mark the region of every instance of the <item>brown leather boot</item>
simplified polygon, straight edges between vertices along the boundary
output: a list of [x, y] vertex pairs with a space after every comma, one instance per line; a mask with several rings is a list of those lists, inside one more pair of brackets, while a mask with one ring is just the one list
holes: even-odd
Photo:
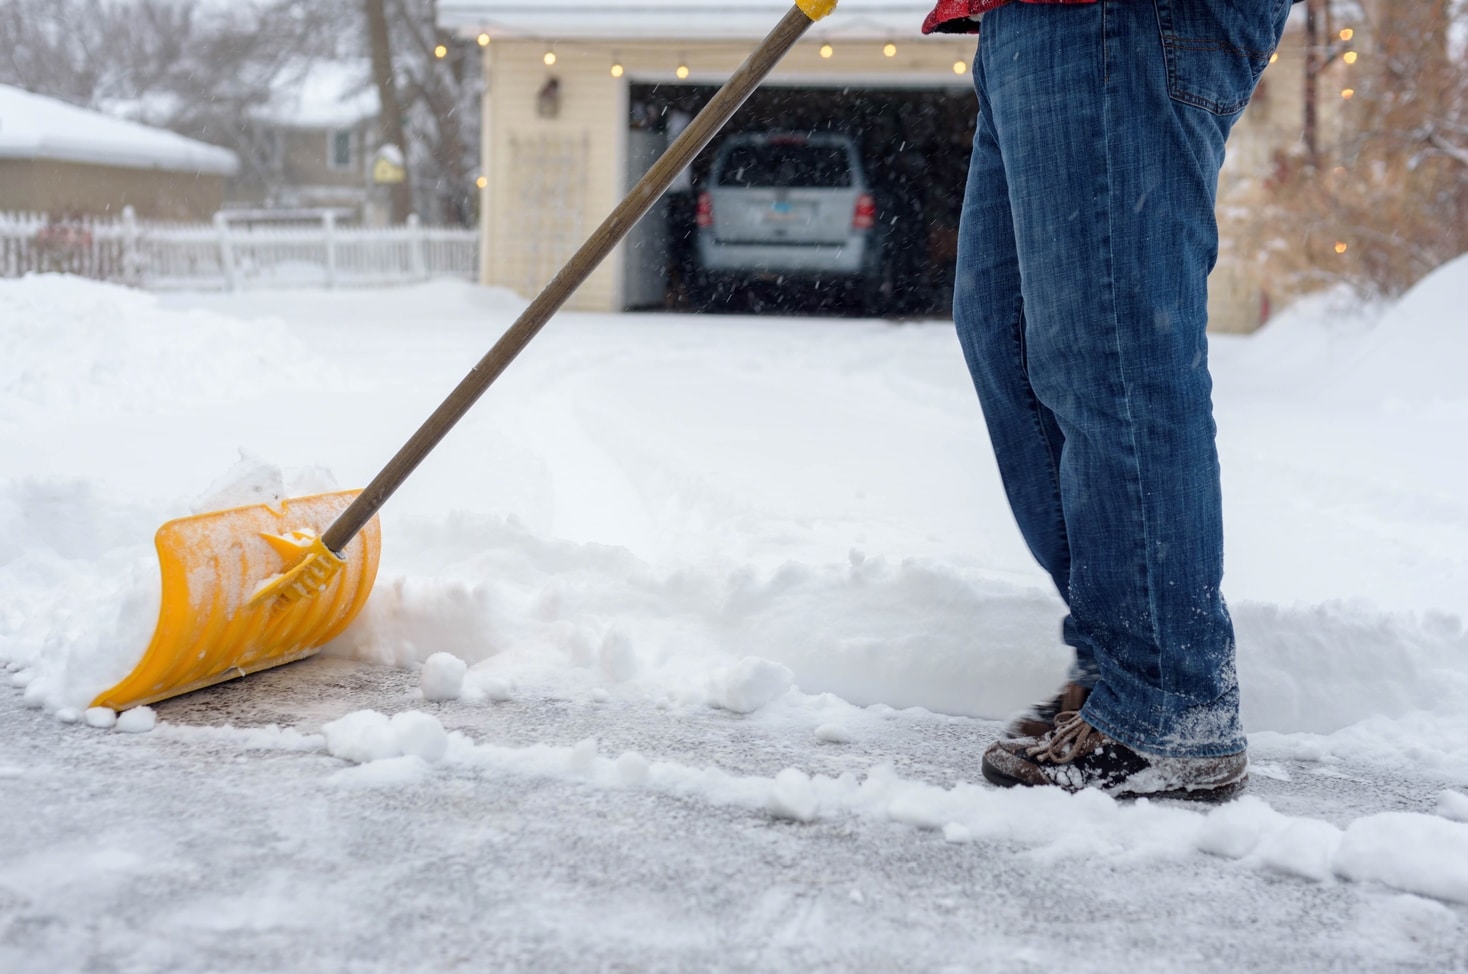
[[980, 767], [986, 780], [1002, 787], [1025, 786], [1053, 786], [1072, 792], [1095, 788], [1116, 798], [1148, 797], [1217, 802], [1229, 800], [1244, 790], [1248, 781], [1246, 752], [1214, 757], [1177, 758], [1142, 754], [1098, 731], [1076, 712], [1063, 712], [1052, 729], [1036, 740], [1001, 740], [987, 748]]

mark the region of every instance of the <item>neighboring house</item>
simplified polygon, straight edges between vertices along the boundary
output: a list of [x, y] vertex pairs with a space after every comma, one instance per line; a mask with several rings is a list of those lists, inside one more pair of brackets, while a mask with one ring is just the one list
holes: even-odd
[[[482, 46], [485, 93], [482, 103], [481, 279], [531, 294], [543, 287], [667, 144], [673, 118], [700, 107], [790, 8], [788, 0], [744, 0], [737, 4], [599, 0], [557, 5], [531, 0], [438, 0], [439, 23]], [[811, 27], [733, 124], [843, 129], [862, 139], [867, 160], [898, 194], [905, 190], [930, 228], [915, 267], [927, 269], [933, 314], [948, 306], [943, 277], [951, 288], [955, 231], [975, 113], [969, 64], [975, 50], [972, 36], [920, 36], [919, 26], [932, 0], [842, 0], [836, 13]], [[1259, 186], [1276, 152], [1298, 142], [1302, 127], [1301, 33], [1294, 24], [1259, 105], [1235, 130], [1220, 200], [1235, 204], [1244, 186]], [[672, 275], [659, 260], [664, 222], [656, 209], [571, 299], [575, 307], [591, 311], [644, 307]], [[1258, 326], [1267, 307], [1254, 262], [1236, 254], [1218, 272], [1211, 316], [1217, 329], [1246, 331]]]
[[60, 218], [121, 212], [128, 205], [142, 218], [191, 220], [208, 219], [222, 204], [226, 179], [240, 170], [236, 153], [171, 132], [96, 112], [10, 86], [0, 85], [0, 211], [42, 212]]
[[230, 187], [230, 204], [277, 209], [336, 209], [373, 223], [375, 197], [371, 189], [370, 172], [376, 147], [378, 96], [371, 77], [370, 64], [364, 59], [317, 61], [283, 74], [266, 106], [254, 112], [248, 122], [253, 164]]

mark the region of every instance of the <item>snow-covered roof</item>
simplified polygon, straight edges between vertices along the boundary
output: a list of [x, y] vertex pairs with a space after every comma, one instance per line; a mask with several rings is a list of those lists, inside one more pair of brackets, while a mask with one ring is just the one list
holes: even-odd
[[[438, 20], [442, 27], [470, 32], [484, 31], [494, 38], [537, 38], [551, 40], [718, 40], [763, 38], [791, 8], [791, 0], [574, 0], [552, 3], [523, 0], [438, 0]], [[814, 36], [857, 39], [919, 37], [922, 20], [932, 7], [932, 0], [840, 0], [835, 12], [811, 28]]]
[[348, 128], [379, 113], [379, 97], [372, 80], [370, 64], [366, 59], [316, 60], [295, 70], [287, 70], [275, 85], [269, 105], [258, 111], [257, 116], [280, 125], [301, 128]]
[[10, 86], [0, 85], [0, 158], [45, 159], [129, 168], [232, 175], [239, 170], [239, 160], [234, 152], [168, 131], [96, 112]]

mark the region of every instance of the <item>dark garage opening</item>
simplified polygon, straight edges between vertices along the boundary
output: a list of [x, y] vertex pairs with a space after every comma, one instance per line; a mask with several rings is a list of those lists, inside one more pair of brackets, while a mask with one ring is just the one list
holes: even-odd
[[[627, 251], [625, 305], [627, 309], [714, 313], [849, 316], [875, 314], [894, 319], [950, 316], [957, 228], [974, 129], [976, 106], [972, 88], [963, 82], [939, 88], [766, 87], [756, 92], [630, 237]], [[860, 299], [852, 282], [770, 272], [735, 280], [711, 280], [699, 265], [696, 243], [697, 199], [721, 142], [734, 134], [766, 131], [843, 133], [854, 140], [877, 202], [877, 226], [883, 236], [880, 300]], [[633, 84], [630, 93], [628, 185], [646, 171], [671, 140], [718, 90], [714, 85]]]

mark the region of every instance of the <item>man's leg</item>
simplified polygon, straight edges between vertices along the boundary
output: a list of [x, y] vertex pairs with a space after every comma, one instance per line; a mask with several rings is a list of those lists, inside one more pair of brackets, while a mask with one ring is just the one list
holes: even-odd
[[[1217, 234], [1213, 208], [1225, 137], [1236, 113], [1281, 30], [1288, 0], [1264, 0], [1256, 12], [1239, 13], [1222, 0], [1104, 0], [1087, 6], [1011, 4], [985, 15], [977, 80], [994, 162], [978, 161], [979, 171], [1002, 164], [1023, 304], [1000, 309], [1019, 321], [1009, 357], [1020, 356], [1030, 389], [1056, 423], [1036, 434], [982, 360], [975, 372], [993, 435], [1001, 467], [1032, 471], [1010, 487], [1022, 525], [1037, 502], [1057, 492], [1070, 567], [1066, 591], [1075, 635], [1093, 654], [1101, 679], [1082, 712], [1093, 727], [1143, 753], [1174, 757], [1218, 756], [1242, 751], [1232, 626], [1220, 592], [1222, 561], [1221, 497], [1206, 352], [1206, 277], [1216, 257]], [[1004, 339], [991, 334], [981, 343], [966, 340], [971, 363], [1003, 350]], [[965, 254], [964, 272], [994, 273], [976, 245]], [[976, 203], [964, 218], [994, 220], [998, 205]], [[1059, 452], [1043, 476], [1038, 446]], [[1036, 552], [1052, 575], [1062, 567], [1050, 554]]]
[[[986, 104], [981, 61], [976, 57], [974, 67], [979, 113], [960, 226], [953, 309], [957, 333], [979, 396], [1010, 505], [1029, 550], [1051, 576], [1061, 597], [1067, 599], [1070, 575], [1070, 552], [1061, 500], [1059, 469], [1064, 437], [1053, 413], [1037, 397], [1028, 379], [1025, 349], [1025, 318], [1018, 256], [1003, 161]], [[1098, 673], [1089, 645], [1079, 638], [1068, 616], [1062, 634], [1077, 654], [1068, 679], [1088, 689], [1095, 684]]]

